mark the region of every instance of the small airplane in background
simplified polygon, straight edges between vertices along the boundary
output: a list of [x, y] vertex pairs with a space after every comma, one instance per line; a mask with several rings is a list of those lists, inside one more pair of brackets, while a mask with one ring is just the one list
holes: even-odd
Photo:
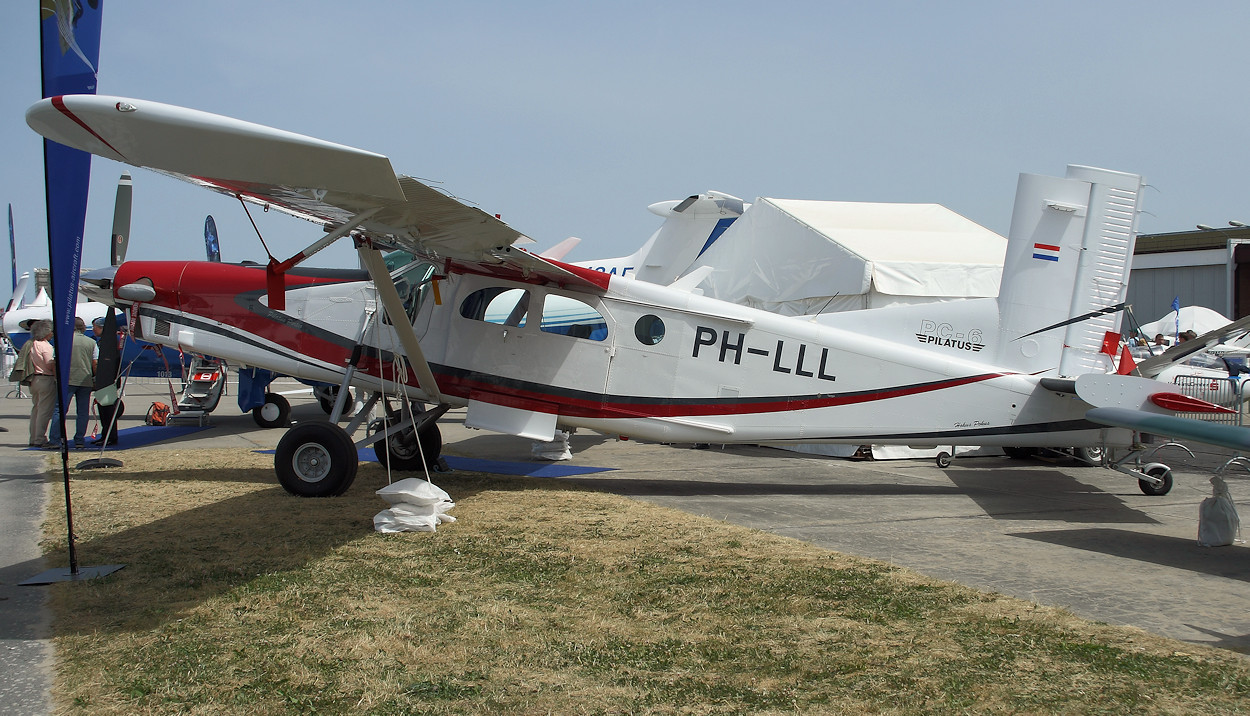
[[[1144, 493], [1165, 494], [1173, 481], [1166, 465], [1131, 466], [1141, 424], [1176, 413], [1229, 410], [1176, 393], [1174, 386], [1137, 376], [1109, 375], [1100, 348], [1119, 324], [1143, 180], [1134, 174], [1071, 165], [1065, 177], [1020, 176], [999, 297], [798, 317], [780, 315], [698, 295], [696, 274], [663, 286], [568, 264], [522, 250], [517, 230], [408, 176], [397, 176], [385, 156], [203, 112], [140, 100], [100, 96], [65, 96], [46, 99], [27, 111], [27, 124], [49, 139], [114, 160], [148, 168], [319, 223], [328, 233], [291, 257], [262, 267], [190, 262], [124, 262], [108, 275], [90, 276], [95, 288], [137, 312], [143, 338], [342, 386], [328, 422], [302, 422], [282, 437], [274, 461], [280, 483], [294, 495], [341, 495], [356, 477], [356, 445], [387, 440], [378, 457], [397, 467], [418, 469], [442, 448], [435, 421], [453, 406], [467, 406], [466, 425], [547, 441], [559, 426], [659, 441], [773, 444], [804, 442], [1041, 447], [1102, 446], [1129, 452], [1110, 466], [1137, 478]], [[304, 269], [299, 263], [345, 236], [353, 241], [370, 282], [349, 269]], [[349, 386], [373, 395], [345, 430], [337, 422]], [[383, 428], [355, 443], [350, 435], [379, 400], [388, 408]], [[410, 260], [387, 264], [383, 251], [405, 250]], [[581, 305], [577, 322], [562, 320], [570, 301]]]
[[[46, 269], [36, 269], [35, 274], [35, 297], [27, 302], [25, 297], [30, 285], [31, 273], [24, 273], [18, 283], [3, 315], [2, 324], [5, 335], [15, 349], [20, 349], [29, 338], [29, 325], [36, 320], [52, 319], [52, 306], [47, 291]], [[123, 374], [134, 377], [180, 378], [185, 372], [182, 367], [186, 362], [176, 349], [136, 340], [129, 335], [122, 347], [121, 362]], [[130, 231], [133, 184], [130, 173], [123, 173], [119, 179], [116, 195], [112, 239], [110, 243], [110, 260], [113, 267], [124, 261]], [[111, 309], [111, 303], [91, 300], [83, 294], [76, 306], [76, 314], [89, 327], [98, 319], [102, 319]]]

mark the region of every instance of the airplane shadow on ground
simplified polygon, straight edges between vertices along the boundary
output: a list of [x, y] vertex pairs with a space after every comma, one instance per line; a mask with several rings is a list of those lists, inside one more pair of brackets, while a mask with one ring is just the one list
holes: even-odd
[[1007, 533], [1011, 536], [1109, 555], [1239, 581], [1250, 582], [1250, 550], [1235, 546], [1211, 548], [1198, 546], [1196, 539], [1179, 538], [1110, 528], [1089, 528], [1085, 529]]
[[[289, 495], [277, 485], [207, 503], [110, 534], [88, 536], [95, 529], [83, 508], [75, 508], [75, 528], [82, 537], [76, 543], [77, 558], [81, 565], [124, 564], [125, 568], [103, 579], [53, 586], [57, 589], [76, 590], [73, 609], [92, 613], [92, 604], [114, 604], [121, 600], [145, 599], [143, 608], [108, 623], [75, 623], [72, 614], [60, 614], [58, 633], [89, 633], [100, 629], [113, 633], [142, 632], [182, 618], [200, 603], [240, 587], [261, 576], [297, 571], [346, 545], [374, 533], [373, 516], [387, 506], [373, 493], [387, 484], [385, 473], [379, 469], [363, 473], [345, 496], [328, 499], [305, 499]], [[484, 489], [498, 489], [500, 481], [465, 473], [458, 479], [448, 474], [441, 482], [452, 489], [456, 499], [464, 500]], [[268, 473], [249, 476], [224, 474], [233, 471], [208, 469], [188, 472], [187, 481], [259, 482], [273, 479], [271, 473], [256, 468], [232, 472]], [[46, 555], [47, 567], [66, 567], [67, 555], [62, 544]], [[13, 630], [0, 626], [0, 638], [7, 638], [4, 632]], [[146, 480], [162, 479], [148, 472]]]
[[1208, 646], [1235, 651], [1245, 654], [1250, 654], [1250, 634], [1240, 635], [1227, 634], [1187, 623], [1185, 626], [1215, 638], [1212, 642], [1201, 642]]
[[1049, 520], [1071, 522], [1125, 524], [1158, 524], [1157, 520], [1127, 505], [1122, 498], [1082, 482], [1078, 479], [1056, 470], [1014, 467], [995, 471], [946, 471], [950, 480], [991, 518], [1019, 520]]
[[664, 496], [668, 497], [729, 496], [747, 497], [775, 495], [798, 496], [851, 496], [958, 495], [963, 493], [958, 488], [944, 485], [915, 485], [831, 482], [811, 483], [783, 482], [753, 482], [690, 480], [681, 478], [663, 479], [609, 477], [573, 478], [548, 478], [554, 481], [570, 484], [628, 497]]
[[1122, 499], [1053, 470], [1013, 468], [1009, 473], [951, 470], [946, 473], [952, 484], [929, 481], [897, 482], [884, 477], [880, 482], [858, 480], [851, 482], [832, 477], [816, 481], [799, 481], [782, 478], [766, 481], [742, 478], [758, 475], [758, 471], [735, 471], [722, 480], [659, 479], [620, 477], [609, 475], [563, 478], [559, 481], [630, 497], [691, 497], [708, 496], [731, 497], [794, 496], [832, 497], [884, 497], [895, 496], [968, 497], [992, 519], [1055, 521], [1072, 523], [1157, 524], [1157, 520], [1125, 504]]

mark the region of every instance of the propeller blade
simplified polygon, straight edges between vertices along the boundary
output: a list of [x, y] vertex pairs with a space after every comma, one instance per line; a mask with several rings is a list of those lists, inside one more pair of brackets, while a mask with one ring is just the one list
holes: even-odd
[[99, 343], [99, 352], [93, 389], [99, 390], [115, 383], [120, 372], [120, 363], [121, 357], [117, 339], [118, 331], [115, 311], [111, 307], [105, 314], [102, 334]]
[[205, 220], [204, 235], [207, 258], [208, 262], [221, 262], [219, 241], [215, 222], [212, 216], [208, 215]]
[[118, 182], [114, 215], [110, 259], [111, 266], [119, 266], [125, 259], [130, 232], [133, 186], [131, 176], [128, 172], [123, 172]]

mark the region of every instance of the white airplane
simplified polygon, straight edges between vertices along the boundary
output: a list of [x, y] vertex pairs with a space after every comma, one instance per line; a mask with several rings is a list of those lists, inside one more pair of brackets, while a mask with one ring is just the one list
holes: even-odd
[[[2, 321], [4, 332], [14, 347], [19, 349], [29, 338], [29, 326], [32, 321], [52, 318], [51, 302], [46, 290], [42, 285], [38, 287], [34, 298], [29, 301], [22, 301], [23, 296], [19, 292], [25, 293], [29, 273], [24, 273], [10, 303], [13, 307], [4, 312]], [[76, 316], [82, 318], [89, 327], [96, 318], [102, 317], [110, 308], [107, 304], [85, 300], [79, 300], [75, 308]]]
[[[1183, 412], [1228, 410], [1175, 392], [1174, 386], [1135, 376], [1107, 375], [1099, 346], [1120, 321], [1114, 306], [1123, 303], [1142, 179], [1135, 175], [1072, 165], [1064, 178], [1021, 175], [999, 297], [798, 317], [783, 316], [697, 295], [698, 275], [664, 286], [562, 263], [516, 248], [523, 236], [499, 220], [395, 171], [382, 155], [194, 110], [116, 96], [64, 96], [43, 100], [27, 111], [27, 124], [49, 139], [114, 160], [148, 168], [316, 222], [329, 232], [300, 253], [262, 268], [191, 262], [127, 262], [95, 283], [138, 311], [143, 337], [313, 380], [327, 381], [404, 399], [381, 431], [358, 442], [408, 435], [412, 453], [384, 450], [390, 463], [418, 467], [440, 448], [435, 420], [452, 406], [467, 406], [466, 425], [550, 441], [558, 426], [666, 442], [898, 444], [1137, 448], [1142, 421]], [[280, 481], [291, 493], [309, 496], [340, 495], [355, 479], [357, 418], [344, 429], [336, 424], [342, 397], [328, 422], [300, 423], [281, 438], [274, 463]], [[337, 239], [350, 236], [373, 284], [338, 270], [297, 268], [299, 263]], [[1126, 458], [1110, 465], [1135, 477], [1149, 495], [1168, 492], [1172, 477], [1165, 465], [1128, 468]], [[388, 270], [381, 249], [406, 249], [419, 259]], [[578, 302], [585, 318], [569, 325], [548, 307]], [[402, 414], [411, 400], [437, 406], [417, 415]]]

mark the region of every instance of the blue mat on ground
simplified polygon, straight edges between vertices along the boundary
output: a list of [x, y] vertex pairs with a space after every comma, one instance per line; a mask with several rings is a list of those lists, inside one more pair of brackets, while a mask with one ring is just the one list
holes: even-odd
[[[210, 428], [211, 426], [188, 425], [184, 426], [151, 426], [144, 425], [122, 429], [118, 433], [118, 444], [104, 447], [106, 451], [114, 451], [140, 447], [166, 440], [181, 437]], [[86, 447], [79, 449], [71, 447], [71, 452], [77, 453], [98, 452], [100, 446], [92, 444], [88, 438]], [[41, 450], [41, 448], [25, 448], [29, 450]]]
[[[546, 462], [514, 462], [450, 456], [442, 456], [450, 468], [460, 470], [510, 475], [537, 477], [564, 477], [615, 470], [615, 468], [588, 467]], [[361, 448], [357, 451], [362, 461], [376, 462], [376, 454], [373, 448]], [[272, 454], [275, 450], [257, 450], [261, 453]]]

